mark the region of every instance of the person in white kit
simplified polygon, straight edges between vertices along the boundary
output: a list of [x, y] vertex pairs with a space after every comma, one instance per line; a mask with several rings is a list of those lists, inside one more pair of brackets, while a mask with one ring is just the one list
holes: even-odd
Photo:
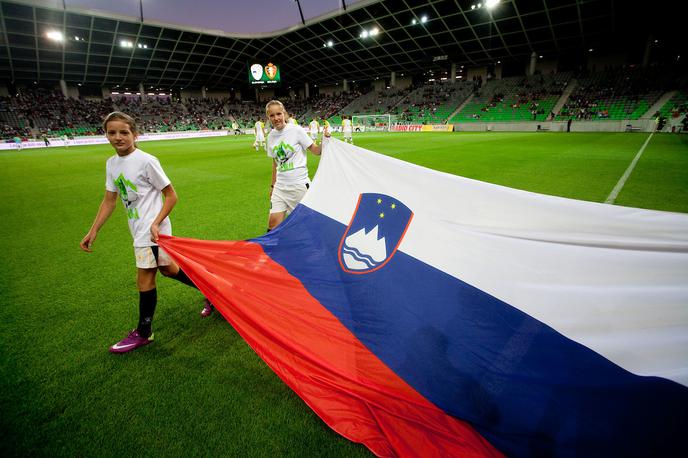
[[352, 122], [351, 119], [350, 120], [348, 116], [343, 116], [342, 123], [342, 129], [344, 140], [345, 141], [349, 143], [353, 144], [352, 134], [353, 130]]
[[264, 124], [260, 119], [256, 121], [254, 128], [255, 134], [255, 139], [254, 146], [256, 151], [259, 151], [260, 146], [261, 147], [265, 148], [265, 135]]
[[317, 141], [319, 130], [319, 124], [316, 118], [315, 118], [310, 122], [309, 127], [309, 134], [311, 138], [313, 141]]
[[[139, 292], [139, 325], [123, 339], [110, 347], [110, 353], [124, 353], [153, 342], [152, 321], [157, 302], [156, 273], [158, 269], [165, 276], [175, 279], [195, 288], [194, 284], [179, 267], [156, 243], [160, 234], [171, 235], [171, 224], [168, 216], [177, 201], [177, 195], [169, 179], [163, 170], [157, 158], [138, 149], [135, 143], [138, 135], [134, 119], [122, 112], [112, 112], [106, 118], [103, 125], [107, 138], [117, 153], [106, 161], [106, 191], [92, 226], [80, 242], [80, 248], [89, 253], [99, 230], [115, 209], [118, 195], [124, 205], [133, 242], [137, 269], [137, 285]], [[207, 307], [211, 305], [206, 299]]]
[[[273, 170], [270, 188], [270, 195], [271, 205], [268, 224], [268, 232], [278, 226], [286, 217], [288, 212], [293, 211], [305, 194], [310, 185], [310, 180], [308, 175], [306, 149], [317, 156], [321, 154], [322, 148], [310, 138], [302, 128], [289, 122], [286, 110], [281, 101], [273, 100], [266, 104], [266, 112], [272, 127], [267, 139], [267, 155], [273, 159]], [[325, 136], [330, 137], [329, 131]]]

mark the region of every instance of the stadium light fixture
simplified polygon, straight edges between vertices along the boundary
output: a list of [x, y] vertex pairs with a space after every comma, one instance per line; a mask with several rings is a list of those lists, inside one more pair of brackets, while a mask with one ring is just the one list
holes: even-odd
[[421, 23], [423, 23], [423, 24], [427, 22], [428, 20], [428, 19], [427, 15], [423, 15], [421, 18]]
[[471, 10], [475, 10], [476, 9], [476, 5], [472, 4], [474, 5], [471, 5]]
[[60, 42], [64, 41], [64, 37], [62, 33], [58, 31], [50, 31], [46, 33], [47, 38], [48, 38], [54, 41]]
[[379, 29], [376, 27], [374, 27], [374, 28], [370, 30], [369, 35], [372, 36], [377, 36], [379, 32]]
[[330, 40], [327, 42], [327, 46], [329, 47], [333, 47], [333, 43], [334, 44], [332, 40]]
[[593, 48], [589, 48], [588, 51], [588, 52], [592, 52], [595, 50]]
[[416, 25], [417, 24], [417, 20], [415, 18], [413, 19], [412, 19], [411, 23], [412, 25]]
[[367, 30], [363, 30], [360, 34], [359, 37], [362, 38], [367, 38], [368, 36], [368, 32]]
[[121, 46], [127, 48], [133, 48], [133, 44], [131, 41], [125, 40], [121, 40], [120, 43]]
[[485, 7], [490, 10], [494, 8], [498, 5], [500, 0], [486, 0], [485, 3]]

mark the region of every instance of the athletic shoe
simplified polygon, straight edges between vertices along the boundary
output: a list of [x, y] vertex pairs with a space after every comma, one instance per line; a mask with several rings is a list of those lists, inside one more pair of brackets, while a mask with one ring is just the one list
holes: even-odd
[[110, 352], [115, 353], [125, 353], [134, 350], [139, 347], [144, 346], [151, 343], [154, 339], [154, 334], [152, 334], [148, 337], [144, 337], [140, 336], [139, 331], [135, 329], [129, 333], [127, 337], [113, 345], [109, 349]]
[[200, 313], [201, 317], [204, 318], [210, 316], [213, 312], [213, 308], [214, 308], [211, 302], [206, 298], [205, 300], [204, 298], [204, 306], [201, 312]]

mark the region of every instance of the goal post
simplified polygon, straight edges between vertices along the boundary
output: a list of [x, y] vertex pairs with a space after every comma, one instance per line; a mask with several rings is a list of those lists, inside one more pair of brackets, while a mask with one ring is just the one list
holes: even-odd
[[353, 131], [380, 131], [389, 132], [391, 129], [393, 120], [393, 116], [389, 114], [379, 114], [375, 115], [352, 115], [352, 121]]

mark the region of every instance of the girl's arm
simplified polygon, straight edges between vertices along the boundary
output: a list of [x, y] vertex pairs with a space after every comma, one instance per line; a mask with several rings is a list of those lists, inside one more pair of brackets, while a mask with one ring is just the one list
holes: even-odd
[[276, 181], [276, 170], [277, 168], [275, 160], [273, 158], [272, 169], [272, 178], [271, 180], [270, 191], [269, 195], [271, 199], [271, 196], [273, 191], [274, 185]]
[[101, 203], [95, 219], [90, 229], [80, 243], [80, 248], [87, 252], [92, 252], [91, 247], [97, 236], [98, 231], [111, 215], [116, 206], [117, 194], [116, 192], [106, 191], [103, 199]]
[[164, 197], [164, 201], [163, 206], [151, 225], [150, 231], [151, 233], [151, 239], [153, 242], [157, 242], [159, 237], [159, 225], [170, 213], [177, 202], [178, 198], [176, 192], [171, 183], [161, 190]]
[[[321, 155], [322, 151], [322, 144], [319, 145], [314, 142], [308, 149], [309, 151], [315, 155]], [[329, 138], [331, 135], [329, 131], [327, 131], [327, 132], [323, 131], [323, 136]]]

